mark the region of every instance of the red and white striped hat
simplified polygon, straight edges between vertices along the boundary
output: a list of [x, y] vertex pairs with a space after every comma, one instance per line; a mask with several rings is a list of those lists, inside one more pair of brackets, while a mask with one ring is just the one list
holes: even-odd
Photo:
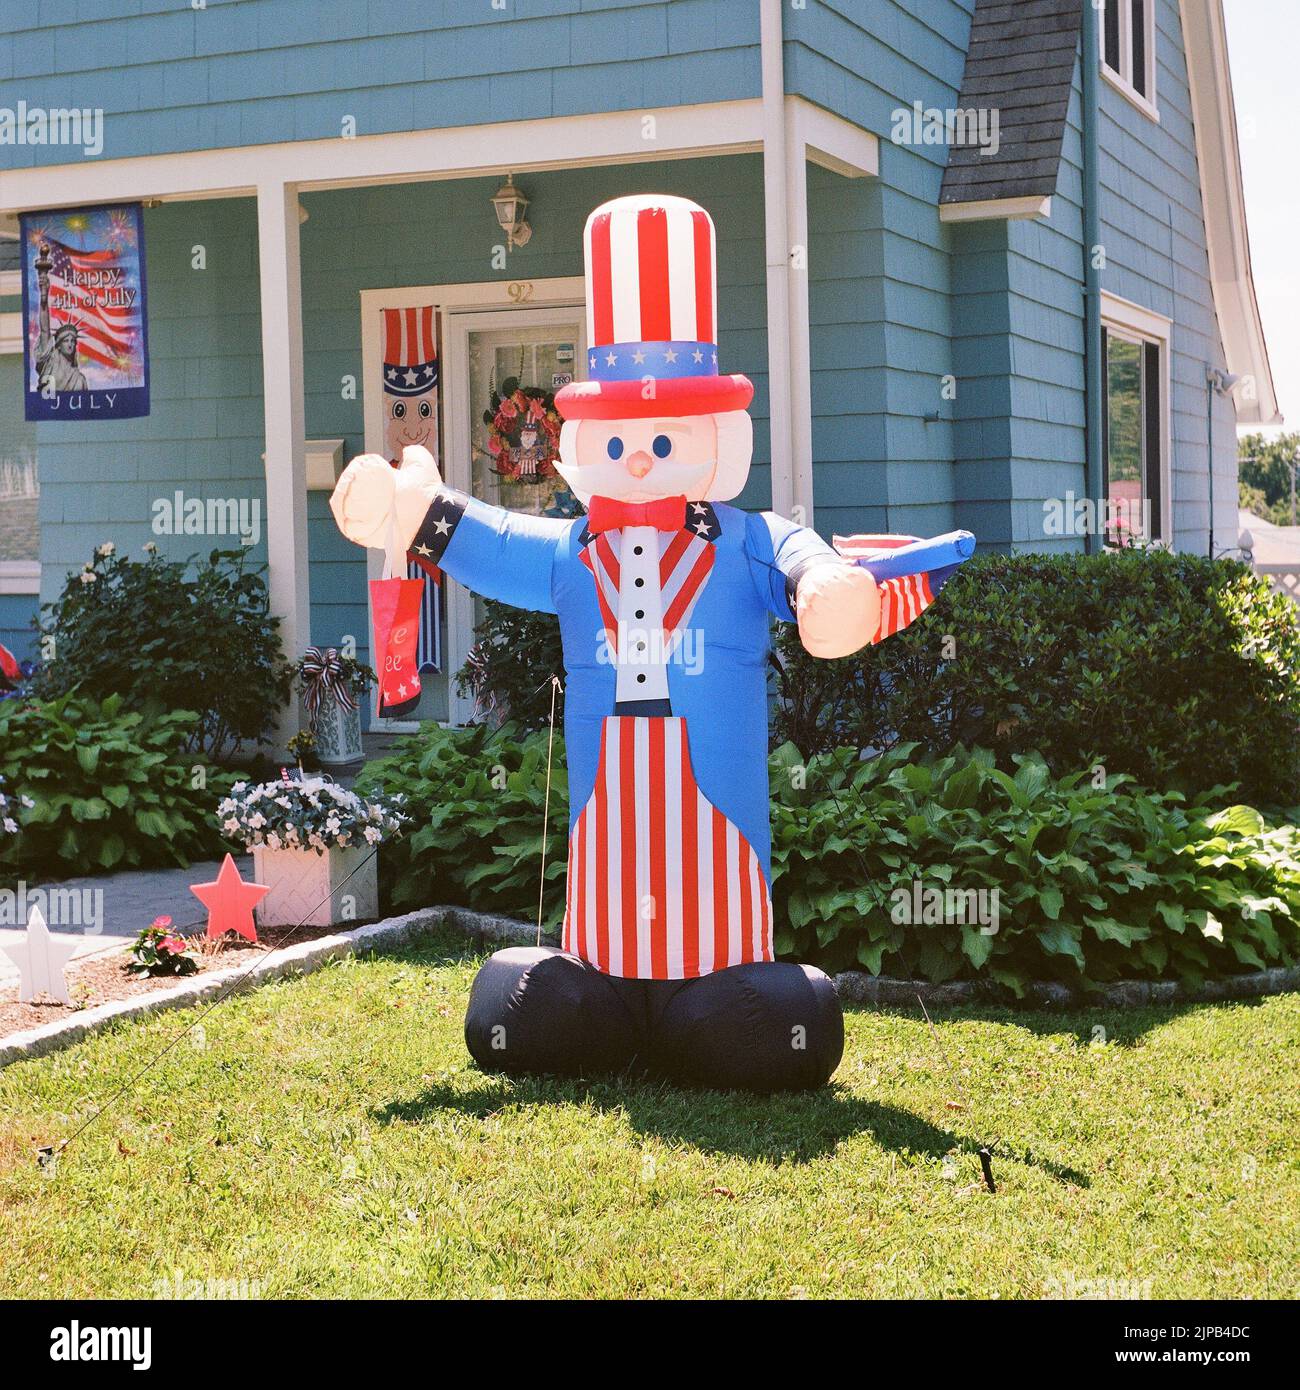
[[403, 396], [420, 395], [438, 386], [438, 369], [433, 306], [383, 310], [383, 345], [384, 389], [386, 393]]
[[556, 395], [556, 407], [566, 419], [635, 417], [661, 414], [690, 415], [744, 409], [752, 398], [753, 386], [744, 375], [719, 375], [717, 362], [715, 229], [708, 212], [690, 200], [669, 195], [634, 195], [605, 202], [588, 217], [584, 235], [589, 380], [564, 386]]

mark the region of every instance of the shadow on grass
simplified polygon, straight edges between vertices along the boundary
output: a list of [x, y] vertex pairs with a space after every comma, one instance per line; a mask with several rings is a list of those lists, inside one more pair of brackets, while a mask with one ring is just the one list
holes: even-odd
[[[988, 1004], [976, 1004], [945, 1007], [927, 1006], [934, 1024], [981, 1022], [1020, 1029], [1038, 1036], [1056, 1037], [1073, 1034], [1079, 1046], [1088, 1046], [1095, 1038], [1117, 1047], [1132, 1047], [1141, 1041], [1145, 1034], [1188, 1015], [1208, 1010], [1222, 1011], [1258, 1008], [1274, 995], [1230, 1000], [1130, 1006], [1102, 1005], [1073, 1007], [1069, 1009], [1030, 1009]], [[876, 1007], [844, 1001], [844, 1013], [879, 1014], [922, 1019], [920, 1009], [914, 1004], [910, 1009], [905, 1005]]]
[[[688, 1144], [704, 1152], [778, 1164], [802, 1164], [834, 1152], [843, 1140], [868, 1133], [882, 1150], [937, 1159], [954, 1152], [976, 1156], [978, 1145], [901, 1108], [860, 1099], [836, 1083], [812, 1093], [757, 1096], [734, 1092], [690, 1091], [629, 1076], [588, 1081], [535, 1077], [512, 1078], [478, 1073], [483, 1083], [470, 1090], [440, 1083], [409, 1099], [393, 1101], [370, 1112], [381, 1123], [419, 1124], [451, 1112], [483, 1120], [529, 1106], [584, 1106], [625, 1117], [637, 1133]], [[1042, 1170], [1058, 1181], [1085, 1188], [1090, 1185], [1087, 1175], [1024, 1151], [1004, 1157]]]

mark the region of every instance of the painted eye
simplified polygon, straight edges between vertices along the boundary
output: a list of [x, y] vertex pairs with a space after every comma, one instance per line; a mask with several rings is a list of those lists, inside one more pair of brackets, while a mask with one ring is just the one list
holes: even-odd
[[406, 407], [405, 403], [399, 401], [394, 404], [392, 408], [393, 417], [397, 419], [401, 419], [405, 417], [406, 413]]
[[431, 404], [426, 400], [420, 402], [418, 407], [419, 415], [423, 418], [429, 418], [431, 414]]
[[624, 450], [624, 444], [620, 436], [612, 436], [607, 443], [607, 451], [608, 455], [611, 460], [617, 460], [621, 458]]
[[655, 437], [652, 443], [652, 449], [655, 456], [662, 459], [668, 457], [672, 449], [672, 441], [667, 435], [661, 434]]

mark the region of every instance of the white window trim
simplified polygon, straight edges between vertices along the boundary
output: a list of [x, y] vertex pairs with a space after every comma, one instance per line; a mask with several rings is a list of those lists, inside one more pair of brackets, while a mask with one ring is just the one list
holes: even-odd
[[1155, 0], [1147, 0], [1144, 8], [1146, 77], [1147, 95], [1140, 94], [1132, 80], [1132, 0], [1120, 0], [1120, 71], [1111, 68], [1106, 60], [1106, 15], [1104, 4], [1101, 10], [1098, 31], [1100, 50], [1100, 71], [1103, 78], [1141, 112], [1156, 123], [1160, 121], [1157, 99], [1156, 76], [1157, 71], [1156, 52]]
[[1106, 291], [1101, 291], [1101, 310], [1102, 324], [1108, 334], [1130, 341], [1155, 344], [1160, 349], [1161, 399], [1160, 437], [1161, 441], [1160, 476], [1161, 510], [1159, 521], [1160, 542], [1168, 545], [1172, 540], [1171, 376], [1171, 352], [1172, 320], [1143, 306]]
[[39, 595], [41, 570], [39, 561], [0, 561], [0, 595]]

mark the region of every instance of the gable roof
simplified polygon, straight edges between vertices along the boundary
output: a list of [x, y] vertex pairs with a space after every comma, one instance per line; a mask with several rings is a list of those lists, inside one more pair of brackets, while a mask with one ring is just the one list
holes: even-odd
[[984, 154], [978, 145], [952, 145], [939, 199], [940, 205], [1050, 196], [1055, 190], [1081, 26], [1083, 0], [977, 0], [959, 101], [961, 109], [990, 108], [999, 112], [999, 146], [995, 154]]

